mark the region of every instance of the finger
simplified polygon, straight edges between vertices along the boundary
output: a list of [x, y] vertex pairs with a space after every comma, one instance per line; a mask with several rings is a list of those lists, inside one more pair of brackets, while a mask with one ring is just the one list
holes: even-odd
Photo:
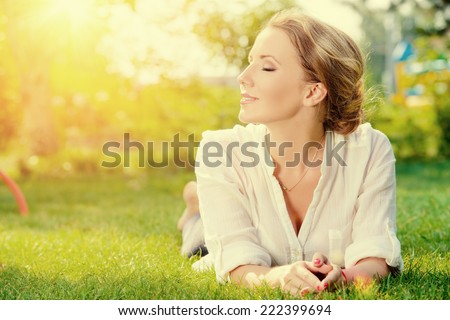
[[314, 292], [315, 290], [309, 287], [307, 287], [303, 288], [300, 292], [300, 295], [303, 297], [308, 294]]
[[311, 262], [305, 262], [305, 265], [307, 269], [311, 272], [321, 281], [325, 278], [328, 273], [332, 270], [332, 266], [327, 264], [320, 266], [322, 267], [317, 267]]
[[302, 297], [310, 293], [313, 293], [318, 291], [308, 286], [306, 286], [303, 284], [298, 285], [293, 282], [289, 283], [291, 284], [286, 285], [283, 289], [287, 292], [294, 296], [302, 296]]
[[306, 283], [309, 287], [316, 288], [316, 287], [321, 285], [321, 282], [319, 278], [313, 273], [314, 271], [309, 270], [311, 266], [308, 266], [308, 263], [303, 262], [295, 265], [296, 275], [300, 280]]
[[328, 262], [328, 260], [326, 256], [320, 252], [316, 252], [313, 256], [312, 261], [315, 267], [320, 267]]
[[325, 289], [328, 287], [333, 287], [341, 277], [341, 269], [339, 266], [332, 264], [332, 269], [322, 281], [322, 285]]
[[314, 273], [319, 273], [326, 274], [333, 270], [333, 267], [329, 264], [324, 264], [319, 267], [317, 267], [314, 263], [310, 262], [305, 262], [305, 265], [307, 269]]
[[[313, 291], [305, 282], [298, 278], [295, 278], [291, 280], [286, 284], [283, 289], [286, 291], [290, 292], [293, 295], [298, 295], [303, 293], [303, 291], [313, 292]], [[305, 288], [308, 290], [304, 290]], [[303, 294], [307, 294], [305, 292]]]
[[315, 267], [312, 263], [306, 263], [307, 269], [308, 269], [313, 272], [314, 275], [320, 280], [322, 280], [319, 284], [315, 284], [314, 289], [319, 292], [325, 290], [329, 284], [325, 285], [325, 284], [322, 279], [325, 279], [328, 275], [329, 273], [333, 271], [333, 266], [328, 264], [324, 265], [323, 265], [319, 268]]

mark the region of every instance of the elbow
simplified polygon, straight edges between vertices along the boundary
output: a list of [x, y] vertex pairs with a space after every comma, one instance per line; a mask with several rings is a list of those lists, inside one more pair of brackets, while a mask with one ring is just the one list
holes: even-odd
[[229, 272], [229, 279], [234, 283], [239, 284], [242, 282], [243, 274], [243, 266], [239, 266]]
[[354, 273], [352, 278], [355, 280], [358, 278], [362, 280], [370, 281], [370, 279], [374, 279], [378, 281], [388, 276], [391, 271], [384, 258], [369, 257], [356, 262]]

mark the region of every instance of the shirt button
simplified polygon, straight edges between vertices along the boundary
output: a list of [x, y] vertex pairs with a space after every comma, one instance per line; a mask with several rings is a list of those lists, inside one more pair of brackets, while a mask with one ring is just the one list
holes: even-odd
[[296, 249], [292, 249], [291, 252], [291, 262], [295, 262], [298, 261], [303, 260], [303, 252], [300, 250]]

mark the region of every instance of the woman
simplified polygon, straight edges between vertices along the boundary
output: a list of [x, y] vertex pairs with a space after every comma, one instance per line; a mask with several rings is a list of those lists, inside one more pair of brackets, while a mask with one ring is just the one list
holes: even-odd
[[248, 125], [225, 130], [204, 132], [197, 154], [196, 181], [186, 185], [184, 192], [186, 209], [178, 224], [183, 233], [183, 254], [191, 254], [205, 242], [208, 254], [193, 266], [214, 266], [219, 281], [231, 280], [246, 287], [266, 283], [294, 294], [319, 291], [361, 278], [368, 280], [387, 276], [390, 272], [401, 270], [403, 266], [399, 242], [396, 236], [395, 179], [395, 158], [389, 141], [385, 135], [363, 122], [363, 83], [364, 59], [358, 47], [349, 36], [337, 29], [291, 9], [277, 13], [258, 35], [249, 54], [249, 65], [238, 77], [242, 95], [239, 119]]

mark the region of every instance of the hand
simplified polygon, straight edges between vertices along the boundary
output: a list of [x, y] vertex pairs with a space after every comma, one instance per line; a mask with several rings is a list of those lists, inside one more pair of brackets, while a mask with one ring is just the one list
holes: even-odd
[[326, 256], [319, 252], [316, 252], [313, 257], [312, 262], [313, 260], [313, 265], [317, 268], [323, 268], [324, 266], [328, 266], [328, 271], [325, 276], [321, 282], [321, 284], [317, 290], [318, 291], [322, 291], [328, 288], [335, 288], [337, 285], [346, 281], [342, 274], [342, 269], [337, 265], [330, 263], [329, 262]]
[[284, 291], [289, 292], [293, 295], [301, 294], [302, 295], [309, 293], [323, 290], [323, 282], [319, 278], [330, 275], [333, 267], [327, 264], [322, 264], [318, 266], [311, 262], [305, 261], [297, 261], [297, 262], [287, 265], [272, 268], [264, 277], [264, 280], [273, 287], [279, 287]]

